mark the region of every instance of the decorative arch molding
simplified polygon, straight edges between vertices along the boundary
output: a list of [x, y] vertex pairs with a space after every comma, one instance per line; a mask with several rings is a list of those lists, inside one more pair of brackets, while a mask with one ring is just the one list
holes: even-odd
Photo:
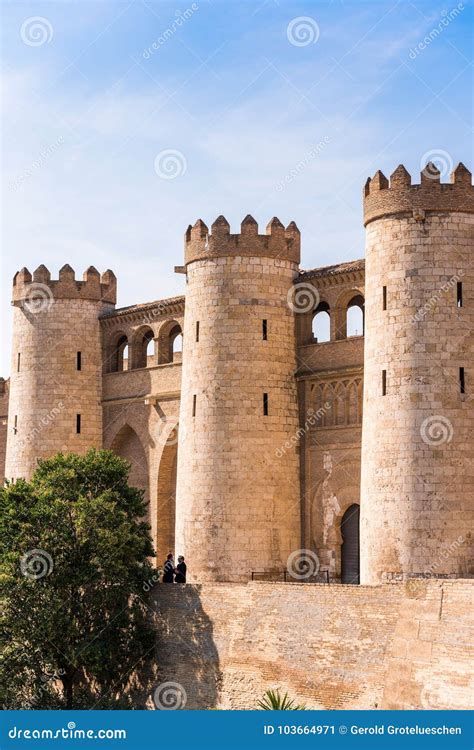
[[315, 383], [311, 386], [311, 407], [318, 416], [313, 428], [317, 430], [326, 427], [342, 427], [357, 426], [362, 424], [363, 384], [363, 375], [357, 375], [334, 381], [326, 381]]

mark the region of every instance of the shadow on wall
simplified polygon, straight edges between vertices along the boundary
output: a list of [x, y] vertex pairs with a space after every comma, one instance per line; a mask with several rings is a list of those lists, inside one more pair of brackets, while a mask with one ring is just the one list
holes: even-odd
[[156, 586], [152, 594], [152, 601], [155, 609], [158, 635], [156, 654], [157, 678], [155, 688], [155, 704], [166, 699], [165, 683], [176, 683], [168, 690], [169, 701], [173, 700], [177, 690], [180, 694], [176, 699], [182, 702], [181, 707], [187, 709], [213, 709], [218, 703], [222, 676], [219, 664], [218, 652], [213, 639], [213, 627], [201, 604], [199, 585], [160, 584]]

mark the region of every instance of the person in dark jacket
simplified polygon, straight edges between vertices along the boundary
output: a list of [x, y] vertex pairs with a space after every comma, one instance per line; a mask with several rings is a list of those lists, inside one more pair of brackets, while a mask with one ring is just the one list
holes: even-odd
[[173, 583], [174, 581], [175, 566], [174, 563], [173, 554], [169, 553], [166, 560], [164, 564], [162, 583]]
[[178, 562], [175, 573], [175, 583], [186, 583], [186, 575], [187, 567], [183, 556], [178, 556]]

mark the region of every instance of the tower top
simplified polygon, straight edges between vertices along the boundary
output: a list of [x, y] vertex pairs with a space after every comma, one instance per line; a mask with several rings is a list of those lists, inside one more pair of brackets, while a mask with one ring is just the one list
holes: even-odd
[[472, 176], [469, 170], [460, 162], [452, 173], [449, 183], [440, 183], [440, 173], [436, 166], [430, 162], [425, 167], [421, 173], [421, 179], [420, 184], [412, 184], [411, 177], [403, 165], [399, 165], [392, 174], [389, 181], [380, 170], [376, 172], [373, 178], [368, 178], [364, 186], [364, 225], [386, 216], [418, 210], [436, 212], [474, 212], [474, 189], [471, 183]]
[[51, 300], [58, 299], [79, 299], [99, 301], [110, 304], [115, 305], [116, 301], [116, 278], [114, 273], [109, 269], [101, 275], [92, 265], [84, 272], [82, 280], [76, 280], [74, 271], [68, 263], [59, 270], [59, 278], [55, 280], [51, 279], [51, 274], [47, 267], [42, 264], [32, 273], [25, 267], [16, 273], [13, 279], [13, 290], [12, 299], [14, 304], [28, 299], [48, 296]]
[[225, 256], [246, 256], [267, 257], [292, 261], [299, 264], [300, 260], [300, 232], [294, 221], [285, 228], [278, 218], [274, 217], [267, 225], [265, 234], [258, 234], [258, 224], [252, 216], [248, 215], [242, 221], [240, 234], [231, 234], [229, 224], [224, 216], [219, 216], [212, 225], [210, 234], [205, 223], [200, 218], [193, 226], [189, 226], [185, 234], [185, 261], [186, 265], [194, 261]]

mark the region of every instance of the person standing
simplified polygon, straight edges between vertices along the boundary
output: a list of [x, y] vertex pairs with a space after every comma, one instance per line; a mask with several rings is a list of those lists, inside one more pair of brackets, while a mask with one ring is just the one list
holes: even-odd
[[178, 563], [176, 568], [175, 583], [186, 583], [186, 575], [187, 567], [185, 561], [184, 556], [178, 556]]
[[166, 560], [164, 564], [163, 572], [163, 576], [162, 583], [173, 583], [174, 581], [175, 566], [174, 563], [173, 554], [169, 553]]

